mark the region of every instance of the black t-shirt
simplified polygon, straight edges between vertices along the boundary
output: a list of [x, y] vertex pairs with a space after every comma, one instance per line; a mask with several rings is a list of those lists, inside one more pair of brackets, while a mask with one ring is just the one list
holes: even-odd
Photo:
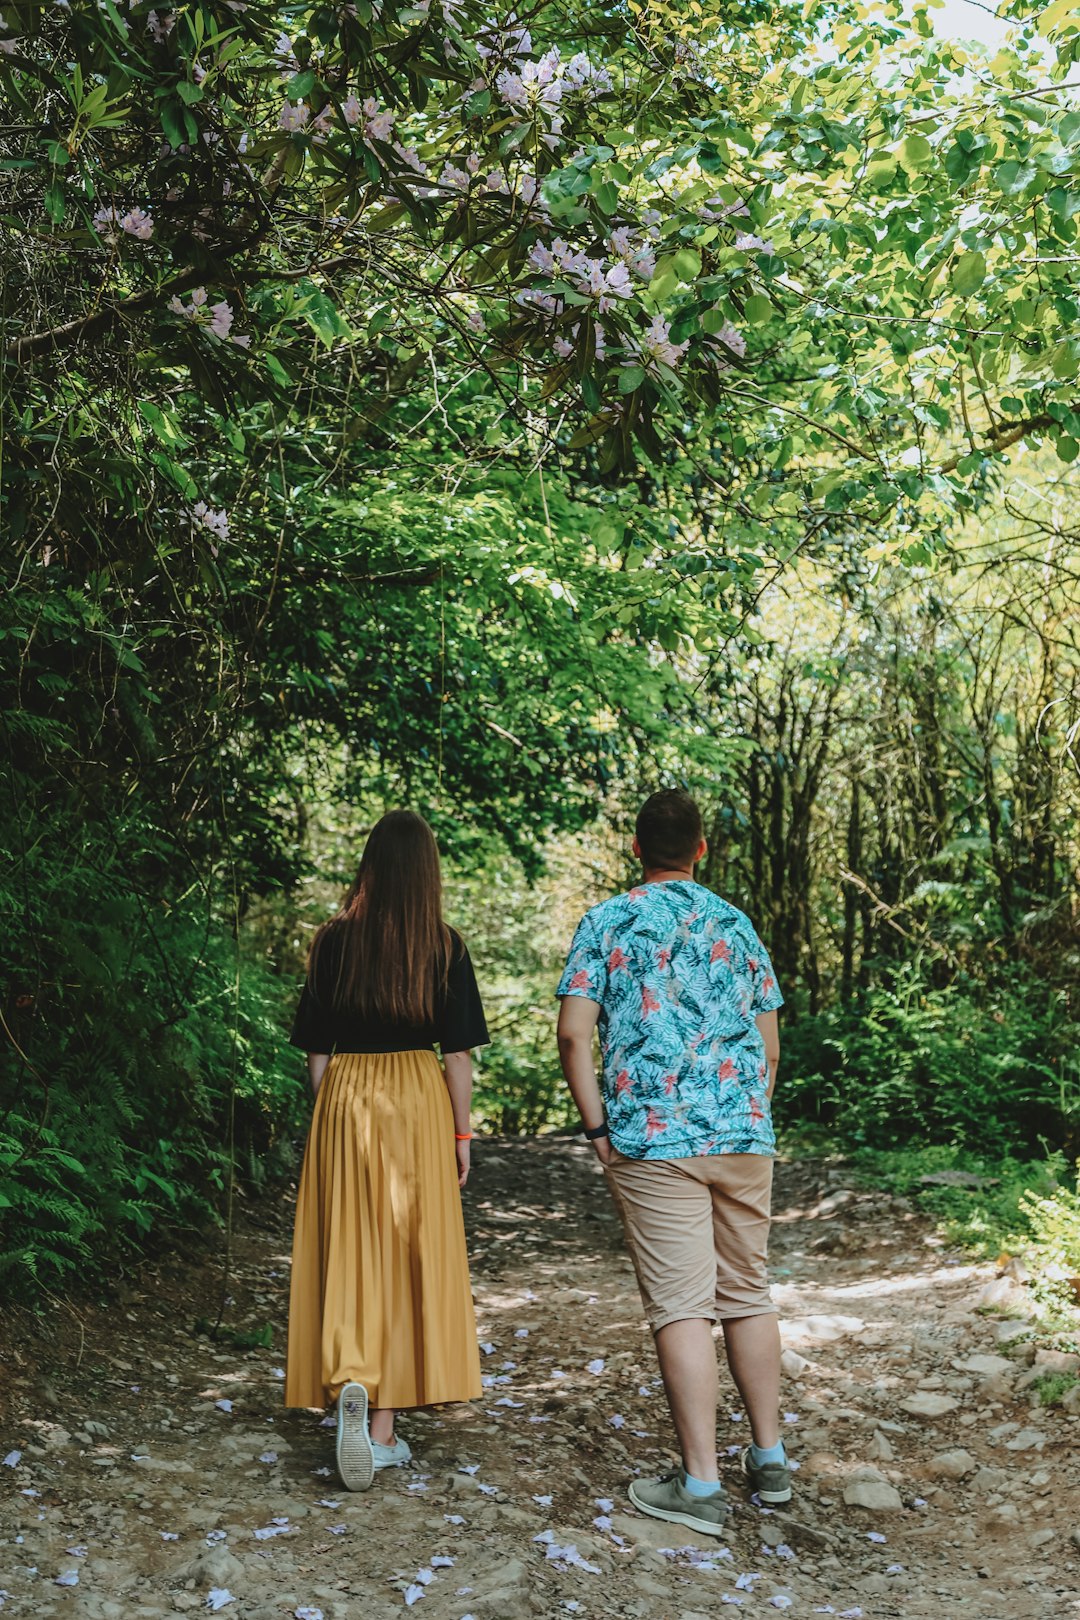
[[437, 1042], [443, 1053], [465, 1051], [488, 1043], [490, 1038], [470, 956], [462, 938], [452, 929], [452, 952], [447, 982], [432, 1025], [395, 1024], [367, 1019], [354, 1012], [333, 1008], [333, 996], [343, 939], [342, 929], [331, 929], [325, 938], [318, 953], [314, 983], [305, 984], [290, 1035], [290, 1043], [307, 1052], [327, 1053], [342, 1052], [384, 1053], [431, 1048]]

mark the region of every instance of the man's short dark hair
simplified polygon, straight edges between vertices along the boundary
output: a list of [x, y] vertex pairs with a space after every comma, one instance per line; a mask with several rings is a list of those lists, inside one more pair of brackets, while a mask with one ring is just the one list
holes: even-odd
[[703, 837], [703, 824], [700, 811], [694, 800], [684, 790], [668, 789], [653, 793], [639, 810], [635, 829], [643, 863], [647, 869], [662, 870], [691, 866]]

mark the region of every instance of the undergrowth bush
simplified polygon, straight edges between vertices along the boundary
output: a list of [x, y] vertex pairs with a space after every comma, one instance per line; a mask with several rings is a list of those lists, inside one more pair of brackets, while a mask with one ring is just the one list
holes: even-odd
[[856, 1005], [834, 1006], [785, 1027], [777, 1113], [786, 1128], [814, 1127], [845, 1147], [890, 1147], [963, 1144], [984, 1154], [1035, 1153], [1044, 1140], [1056, 1145], [1070, 1142], [1080, 1120], [1077, 1089], [1068, 1069], [1077, 1033], [1067, 1022], [1062, 995], [1020, 964], [985, 983], [959, 978], [945, 988], [934, 987], [917, 961], [896, 966], [888, 984], [868, 990]]
[[1080, 1323], [1080, 1166], [1058, 1151], [1038, 1159], [986, 1156], [958, 1147], [934, 1146], [922, 1148], [856, 1149], [849, 1158], [854, 1179], [863, 1184], [910, 1198], [920, 1210], [934, 1219], [947, 1239], [970, 1250], [979, 1259], [992, 1260], [1018, 1256], [1028, 1265], [1033, 1299], [1050, 1319], [1075, 1333]]
[[60, 867], [44, 843], [23, 888], [3, 894], [0, 915], [9, 992], [0, 1111], [0, 1288], [8, 1297], [27, 1298], [72, 1274], [106, 1272], [165, 1233], [213, 1220], [228, 1180], [230, 1110], [237, 1172], [245, 1179], [260, 1178], [291, 1123], [298, 1123], [303, 1090], [294, 1054], [285, 1044], [280, 983], [261, 962], [239, 960], [222, 920], [190, 905], [150, 908], [132, 883], [129, 866], [95, 848], [72, 866]]

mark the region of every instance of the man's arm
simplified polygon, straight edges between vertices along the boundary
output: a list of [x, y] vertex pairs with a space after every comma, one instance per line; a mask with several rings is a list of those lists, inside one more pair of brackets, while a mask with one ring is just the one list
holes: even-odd
[[[563, 996], [561, 1002], [557, 1034], [560, 1057], [563, 1072], [586, 1129], [592, 1129], [604, 1124], [604, 1110], [593, 1057], [593, 1036], [601, 1009], [598, 1003], [581, 995]], [[611, 1153], [610, 1142], [606, 1136], [592, 1141], [601, 1163], [608, 1163]]]
[[780, 1054], [780, 1043], [777, 1010], [756, 1014], [756, 1022], [763, 1039], [768, 1070], [767, 1096], [771, 1099], [773, 1094]]

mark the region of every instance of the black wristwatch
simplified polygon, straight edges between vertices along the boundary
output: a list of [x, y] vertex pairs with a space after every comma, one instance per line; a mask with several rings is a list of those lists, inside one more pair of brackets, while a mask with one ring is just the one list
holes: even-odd
[[599, 1126], [591, 1129], [583, 1128], [583, 1134], [586, 1139], [590, 1141], [594, 1141], [609, 1136], [608, 1126], [606, 1121]]

